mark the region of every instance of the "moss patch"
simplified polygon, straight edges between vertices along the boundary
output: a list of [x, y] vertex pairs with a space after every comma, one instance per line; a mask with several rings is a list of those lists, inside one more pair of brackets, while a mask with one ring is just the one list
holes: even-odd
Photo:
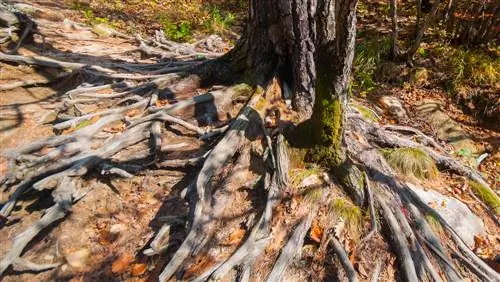
[[388, 149], [382, 150], [382, 152], [387, 161], [393, 168], [397, 170], [401, 173], [407, 176], [413, 176], [420, 179], [426, 179], [434, 178], [438, 176], [438, 170], [434, 161], [428, 154], [423, 151], [419, 149], [413, 148], [396, 148], [392, 149]]
[[321, 93], [317, 98], [318, 100], [315, 107], [311, 125], [312, 125], [312, 131], [311, 131], [314, 144], [308, 155], [308, 159], [313, 162], [320, 164], [331, 169], [339, 167], [344, 162], [344, 155], [342, 149], [343, 123], [343, 107], [339, 99], [334, 99], [328, 91], [323, 87], [319, 88], [320, 82], [318, 85], [317, 93]]
[[488, 187], [482, 184], [473, 181], [469, 181], [469, 185], [474, 193], [487, 205], [493, 210], [496, 215], [500, 215], [500, 199], [497, 194]]
[[352, 108], [353, 107], [360, 112], [360, 113], [364, 118], [373, 122], [379, 122], [380, 120], [380, 118], [370, 109], [369, 108], [362, 105], [356, 104], [351, 103]]

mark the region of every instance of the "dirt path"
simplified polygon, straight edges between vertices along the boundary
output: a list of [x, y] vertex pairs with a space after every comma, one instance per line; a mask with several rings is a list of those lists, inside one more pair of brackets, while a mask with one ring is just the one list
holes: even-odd
[[[143, 281], [158, 268], [163, 267], [165, 256], [157, 256], [152, 260], [140, 255], [162, 223], [161, 216], [184, 219], [187, 211], [186, 202], [178, 196], [191, 180], [192, 176], [183, 172], [158, 170], [154, 172], [147, 171], [129, 180], [116, 180], [100, 176], [100, 182], [90, 181], [85, 185], [97, 185], [83, 200], [74, 205], [71, 213], [64, 221], [43, 233], [33, 242], [24, 257], [39, 263], [51, 263], [63, 260], [67, 262], [57, 269], [36, 274], [8, 272], [2, 281], [59, 281], [63, 280], [80, 281], [104, 281], [123, 280], [122, 273], [135, 269], [133, 275], [128, 273], [128, 281]], [[61, 73], [57, 71], [0, 63], [0, 85], [9, 85], [15, 82], [35, 81], [39, 83], [29, 87], [16, 87], [10, 90], [0, 92], [0, 148], [5, 149], [23, 145], [42, 137], [53, 135], [51, 123], [55, 120], [57, 110], [64, 102], [61, 95], [81, 82], [78, 77], [70, 76], [49, 82]], [[65, 19], [72, 18], [73, 11], [65, 10], [50, 1], [25, 1], [37, 9], [35, 16], [39, 30], [45, 37], [36, 36], [36, 43], [20, 49], [18, 53], [22, 55], [40, 55], [68, 61], [105, 66], [117, 62], [152, 63], [149, 59], [141, 59], [135, 42], [114, 37], [99, 37], [87, 27]], [[10, 249], [14, 236], [25, 229], [42, 215], [42, 211], [52, 205], [50, 194], [40, 200], [25, 199], [13, 213], [12, 218], [19, 218], [17, 223], [0, 229], [0, 258]], [[165, 137], [179, 143], [184, 142], [192, 154], [197, 154], [201, 143], [192, 138], [184, 138], [180, 135]], [[175, 247], [183, 237], [173, 237], [171, 246]], [[5, 173], [7, 166], [6, 162], [1, 162], [0, 173]], [[181, 158], [189, 155], [172, 153], [172, 158]], [[186, 98], [197, 93], [185, 93]], [[135, 148], [139, 157], [141, 148]], [[1, 195], [2, 202], [8, 196]]]

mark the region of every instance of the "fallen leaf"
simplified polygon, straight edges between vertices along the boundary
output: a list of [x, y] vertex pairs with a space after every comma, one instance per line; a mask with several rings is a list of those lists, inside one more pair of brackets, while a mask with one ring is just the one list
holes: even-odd
[[138, 276], [142, 275], [146, 272], [147, 268], [147, 264], [140, 263], [142, 264], [134, 264], [132, 267], [131, 275], [134, 276]]
[[124, 253], [117, 259], [113, 262], [112, 267], [112, 272], [116, 274], [121, 274], [125, 272], [126, 272], [130, 265], [134, 260], [134, 256], [133, 255], [128, 253]]
[[367, 277], [368, 279], [368, 274], [366, 270], [363, 265], [364, 264], [358, 263], [357, 262], [356, 267], [358, 272], [362, 277], [366, 279]]
[[158, 99], [155, 104], [156, 104], [157, 107], [161, 107], [165, 106], [169, 104], [169, 101], [167, 100], [162, 100]]
[[317, 220], [314, 220], [311, 227], [310, 234], [310, 238], [314, 241], [318, 243], [320, 243], [322, 239], [324, 230], [323, 229], [319, 224]]
[[215, 262], [213, 258], [209, 256], [201, 256], [201, 257], [197, 259], [195, 263], [191, 264], [185, 271], [184, 276], [183, 278], [187, 280], [192, 277], [197, 276], [204, 272], [207, 269], [215, 264]]

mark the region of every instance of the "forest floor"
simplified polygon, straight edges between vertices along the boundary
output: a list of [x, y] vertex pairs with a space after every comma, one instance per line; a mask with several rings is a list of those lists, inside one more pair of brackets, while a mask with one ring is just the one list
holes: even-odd
[[[2, 281], [155, 281], [162, 268], [186, 235], [185, 222], [188, 217], [188, 205], [182, 194], [197, 172], [196, 168], [182, 169], [149, 169], [139, 172], [131, 180], [102, 176], [88, 179], [86, 185], [97, 185], [85, 198], [73, 205], [71, 214], [58, 224], [41, 233], [29, 246], [23, 257], [41, 263], [63, 262], [62, 266], [45, 272], [36, 273], [8, 271]], [[443, 146], [465, 162], [472, 162], [484, 153], [489, 153], [478, 167], [493, 189], [498, 189], [500, 178], [500, 128], [496, 122], [481, 123], [479, 115], [467, 112], [442, 88], [437, 86], [433, 75], [416, 76], [414, 72], [407, 70], [405, 82], [379, 85], [367, 92], [359, 91], [354, 95], [353, 103], [367, 107], [376, 112], [380, 123], [411, 125], [440, 140]], [[65, 103], [65, 92], [84, 82], [85, 77], [66, 75], [56, 69], [24, 66], [0, 62], [0, 86], [18, 82], [36, 82], [27, 87], [18, 87], [0, 92], [0, 149], [15, 148], [43, 137], [54, 135], [52, 124], [60, 107]], [[86, 23], [80, 11], [56, 1], [23, 1], [37, 8], [34, 17], [44, 38], [35, 35], [35, 42], [20, 48], [17, 53], [25, 56], [42, 55], [60, 60], [105, 66], [120, 62], [151, 64], [159, 61], [142, 55], [135, 40], [97, 34], [90, 29], [80, 28], [65, 18]], [[223, 189], [232, 195], [220, 217], [227, 220], [215, 227], [217, 231], [214, 237], [218, 244], [216, 250], [197, 256], [184, 274], [184, 278], [198, 275], [217, 261], [219, 257], [227, 256], [243, 239], [246, 227], [256, 207], [264, 205], [258, 191], [252, 190], [257, 173], [233, 176], [239, 178]], [[395, 281], [395, 257], [381, 237], [373, 239], [369, 244], [358, 246], [361, 231], [343, 225], [369, 225], [369, 221], [337, 188], [334, 197], [354, 211], [334, 227], [343, 236], [343, 242], [363, 281], [368, 278], [377, 260], [382, 260], [385, 265], [381, 274], [382, 281]], [[465, 203], [484, 222], [486, 233], [478, 236], [470, 247], [499, 271], [498, 257], [500, 253], [500, 230], [477, 199], [473, 197], [463, 178], [443, 171], [437, 179], [416, 181], [420, 185]], [[302, 258], [286, 275], [288, 281], [328, 279], [339, 266], [335, 259], [324, 263], [317, 242], [328, 218], [326, 210], [320, 210], [302, 250]], [[0, 259], [8, 251], [14, 236], [40, 218], [42, 211], [53, 204], [49, 192], [44, 198], [24, 198], [12, 214], [14, 220], [0, 230]], [[289, 198], [277, 207], [277, 215], [273, 220], [274, 238], [260, 264], [262, 273], [268, 272], [269, 261], [274, 259], [300, 214], [300, 196], [290, 193]], [[173, 132], [167, 132], [162, 137], [166, 144], [181, 144], [183, 150], [164, 153], [169, 159], [181, 159], [197, 157], [207, 152], [209, 146], [181, 127], [173, 125]], [[177, 222], [171, 231], [169, 248], [165, 253], [149, 257], [142, 254], [165, 221]], [[302, 163], [293, 165], [292, 178], [297, 186], [306, 184], [315, 168]], [[208, 90], [185, 91], [176, 88], [174, 93], [160, 98], [159, 103], [172, 104], [203, 93]], [[237, 114], [243, 104], [229, 103], [217, 109], [217, 119], [222, 125]], [[134, 153], [139, 163], [148, 162], [148, 144], [138, 144], [127, 150], [127, 154]], [[206, 122], [194, 106], [180, 116], [185, 120], [201, 126]], [[419, 112], [424, 101], [440, 105], [429, 112]], [[430, 116], [439, 118], [440, 114], [447, 116], [446, 126], [436, 126]], [[89, 113], [99, 108], [99, 104], [91, 104], [79, 109]], [[467, 141], [458, 145], [448, 131], [459, 132], [459, 138]], [[0, 174], [7, 171], [7, 163], [0, 158]], [[0, 194], [0, 202], [6, 201], [7, 194]], [[418, 61], [423, 65], [432, 59], [424, 58]], [[490, 92], [495, 93], [499, 85], [493, 85]], [[400, 110], [406, 111], [406, 117], [400, 115]], [[500, 99], [497, 92], [491, 99]], [[364, 24], [371, 23], [368, 15]], [[135, 116], [133, 110], [128, 115]]]

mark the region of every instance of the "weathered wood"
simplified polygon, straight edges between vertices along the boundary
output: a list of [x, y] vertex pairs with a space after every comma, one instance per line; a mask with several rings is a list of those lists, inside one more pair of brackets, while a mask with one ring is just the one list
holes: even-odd
[[357, 282], [358, 280], [356, 270], [355, 270], [353, 265], [350, 261], [348, 256], [345, 250], [338, 240], [333, 236], [332, 235], [329, 239], [329, 240], [332, 244], [334, 251], [342, 265], [347, 275], [349, 282]]
[[385, 201], [382, 196], [376, 193], [375, 198], [380, 206], [383, 217], [387, 224], [391, 232], [391, 236], [393, 241], [393, 245], [400, 261], [401, 265], [401, 270], [403, 279], [408, 282], [419, 281], [416, 271], [414, 262], [411, 255], [409, 248], [409, 244], [393, 212]]
[[219, 171], [234, 155], [241, 146], [246, 138], [245, 133], [247, 127], [250, 121], [250, 114], [254, 111], [252, 107], [259, 101], [263, 91], [258, 89], [247, 105], [242, 110], [224, 137], [214, 148], [207, 157], [195, 181], [197, 197], [194, 213], [193, 224], [186, 238], [162, 272], [159, 277], [160, 282], [167, 281], [180, 267], [191, 252], [202, 247], [204, 243], [204, 231], [205, 223], [209, 222], [211, 217], [210, 211], [211, 209], [210, 203], [212, 198], [209, 183], [213, 175]]

